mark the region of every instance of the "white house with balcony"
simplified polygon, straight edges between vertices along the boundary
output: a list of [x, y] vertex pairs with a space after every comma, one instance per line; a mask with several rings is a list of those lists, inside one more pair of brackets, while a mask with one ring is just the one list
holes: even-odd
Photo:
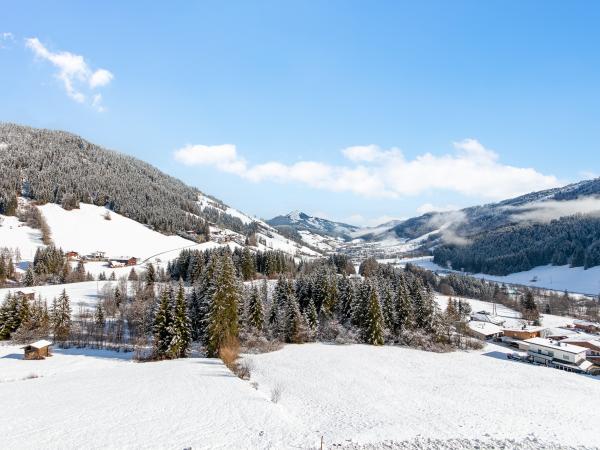
[[558, 368], [564, 370], [579, 372], [587, 372], [593, 363], [586, 361], [586, 348], [571, 344], [544, 338], [532, 338], [525, 341], [529, 345], [528, 354], [534, 362]]

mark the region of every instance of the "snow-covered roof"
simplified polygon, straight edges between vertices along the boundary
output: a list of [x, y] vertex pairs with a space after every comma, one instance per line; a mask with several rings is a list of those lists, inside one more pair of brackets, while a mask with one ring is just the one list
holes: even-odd
[[600, 350], [600, 340], [596, 339], [591, 339], [583, 337], [584, 338], [577, 336], [572, 336], [570, 337], [565, 339], [561, 342], [567, 342], [573, 345], [578, 346], [584, 346], [580, 343], [584, 343], [595, 349]]
[[524, 327], [513, 327], [515, 328], [504, 327], [504, 330], [513, 331], [537, 332], [540, 331], [545, 330], [545, 327], [539, 326], [526, 326]]
[[32, 347], [38, 349], [46, 347], [52, 345], [52, 342], [51, 342], [47, 340], [40, 340], [38, 341], [37, 341], [28, 345], [30, 347]]
[[473, 321], [469, 321], [468, 325], [470, 329], [478, 333], [488, 336], [496, 334], [503, 332], [502, 331], [501, 327], [489, 322]]
[[586, 348], [558, 341], [542, 338], [533, 338], [525, 340], [527, 343], [536, 345], [542, 347], [548, 348], [557, 349], [566, 353], [578, 354], [587, 351]]

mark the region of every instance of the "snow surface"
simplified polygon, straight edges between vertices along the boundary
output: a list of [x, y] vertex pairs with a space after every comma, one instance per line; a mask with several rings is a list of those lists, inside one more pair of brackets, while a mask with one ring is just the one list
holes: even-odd
[[[498, 276], [486, 274], [467, 274], [470, 276], [497, 282], [530, 286], [543, 288], [551, 290], [562, 291], [566, 290], [570, 292], [596, 296], [600, 293], [600, 265], [586, 270], [582, 267], [558, 266], [546, 265], [544, 266], [539, 266], [527, 271], [515, 273], [504, 276]], [[441, 272], [449, 272], [448, 269], [438, 265], [433, 262], [431, 256], [426, 258], [404, 259], [398, 260], [401, 265], [408, 263], [412, 263], [432, 271]]]
[[45, 246], [41, 240], [41, 232], [26, 225], [20, 222], [16, 217], [0, 215], [0, 247], [7, 247], [12, 249], [19, 248], [21, 253], [22, 260], [33, 260], [37, 248]]
[[[151, 363], [132, 363], [128, 354], [88, 350], [55, 350], [55, 355], [43, 361], [24, 361], [18, 346], [0, 346], [0, 396], [4, 410], [9, 412], [0, 423], [3, 448], [174, 448], [274, 448], [319, 448], [322, 435], [326, 449], [345, 444], [359, 449], [361, 444], [373, 444], [373, 448], [384, 448], [382, 441], [428, 440], [467, 442], [476, 439], [524, 439], [531, 435], [550, 443], [600, 446], [600, 410], [589, 403], [600, 396], [600, 380], [588, 377], [508, 360], [503, 347], [489, 345], [481, 352], [430, 353], [406, 348], [385, 346], [305, 344], [289, 345], [274, 353], [245, 356], [253, 368], [250, 382], [233, 377], [218, 359], [192, 358]], [[279, 388], [282, 397], [277, 404], [270, 401], [273, 388]]]
[[195, 242], [176, 236], [167, 236], [153, 230], [135, 221], [110, 211], [111, 220], [105, 220], [104, 215], [108, 210], [103, 207], [81, 203], [80, 208], [69, 211], [65, 210], [59, 205], [50, 203], [39, 207], [51, 230], [52, 239], [56, 245], [66, 251], [76, 251], [82, 254], [89, 254], [95, 251], [104, 251], [108, 257], [120, 255], [133, 256], [143, 260], [158, 254], [197, 245]]

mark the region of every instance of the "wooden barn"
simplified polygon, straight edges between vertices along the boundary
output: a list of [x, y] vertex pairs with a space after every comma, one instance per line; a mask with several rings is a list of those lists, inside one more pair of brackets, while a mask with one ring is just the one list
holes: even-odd
[[52, 344], [52, 342], [45, 340], [39, 340], [24, 347], [24, 360], [36, 360], [43, 359], [46, 357], [52, 356], [50, 352], [50, 347]]

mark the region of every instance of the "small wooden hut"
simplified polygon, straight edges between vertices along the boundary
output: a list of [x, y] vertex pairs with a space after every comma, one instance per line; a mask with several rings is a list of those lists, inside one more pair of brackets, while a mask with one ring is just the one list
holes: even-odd
[[45, 357], [52, 356], [50, 352], [50, 347], [52, 344], [52, 342], [45, 340], [39, 340], [24, 347], [24, 360], [35, 360], [44, 359]]

